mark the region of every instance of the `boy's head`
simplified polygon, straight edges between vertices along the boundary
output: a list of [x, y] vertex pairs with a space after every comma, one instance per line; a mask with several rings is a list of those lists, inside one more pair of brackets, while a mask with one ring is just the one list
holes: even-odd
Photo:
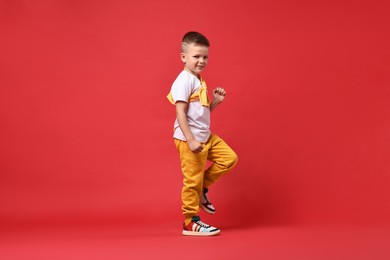
[[183, 36], [182, 43], [182, 52], [186, 52], [188, 49], [189, 45], [194, 44], [194, 45], [198, 45], [208, 47], [210, 46], [209, 41], [205, 36], [200, 33], [191, 31], [189, 32], [188, 32]]
[[207, 64], [208, 60], [208, 49], [210, 45], [208, 39], [203, 35], [197, 32], [187, 32], [184, 36], [182, 40], [181, 59], [185, 66], [185, 70], [197, 76], [200, 72], [204, 70]]

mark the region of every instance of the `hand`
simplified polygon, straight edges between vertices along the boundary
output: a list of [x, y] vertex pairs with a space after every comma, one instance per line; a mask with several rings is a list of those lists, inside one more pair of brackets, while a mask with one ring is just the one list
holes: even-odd
[[222, 102], [224, 100], [226, 93], [224, 89], [224, 88], [217, 87], [217, 88], [213, 90], [213, 96], [216, 101]]
[[188, 141], [188, 143], [189, 147], [192, 152], [197, 153], [201, 152], [203, 149], [203, 145], [201, 143], [194, 139], [195, 140]]

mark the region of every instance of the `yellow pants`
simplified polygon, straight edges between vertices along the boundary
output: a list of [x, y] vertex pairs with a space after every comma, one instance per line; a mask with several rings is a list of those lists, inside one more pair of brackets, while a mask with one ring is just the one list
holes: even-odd
[[[182, 192], [182, 210], [187, 222], [194, 216], [196, 216], [199, 210], [200, 195], [203, 189], [209, 187], [222, 176], [230, 171], [237, 164], [238, 158], [236, 154], [221, 138], [214, 134], [211, 134], [210, 138], [204, 145], [204, 149], [199, 153], [193, 153], [189, 148], [187, 142], [175, 139], [174, 140], [177, 149], [180, 155], [181, 164], [181, 168], [184, 176]], [[214, 162], [206, 171], [205, 168], [207, 160]]]

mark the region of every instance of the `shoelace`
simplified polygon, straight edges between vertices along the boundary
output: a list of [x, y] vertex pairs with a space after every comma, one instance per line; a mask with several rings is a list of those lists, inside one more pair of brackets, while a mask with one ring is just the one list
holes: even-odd
[[199, 220], [200, 221], [195, 222], [196, 224], [201, 226], [205, 228], [209, 228], [210, 226], [206, 224]]

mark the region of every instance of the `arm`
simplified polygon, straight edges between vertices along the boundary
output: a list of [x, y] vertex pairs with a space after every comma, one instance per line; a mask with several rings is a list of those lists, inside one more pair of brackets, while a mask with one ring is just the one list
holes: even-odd
[[201, 152], [203, 149], [203, 145], [195, 139], [189, 127], [187, 118], [186, 114], [188, 109], [188, 103], [181, 101], [177, 101], [175, 105], [176, 105], [176, 115], [180, 128], [184, 135], [186, 139], [190, 149], [192, 152], [197, 153]]
[[213, 96], [214, 98], [210, 105], [210, 111], [212, 111], [224, 100], [226, 93], [224, 89], [222, 88], [217, 88], [213, 90]]

